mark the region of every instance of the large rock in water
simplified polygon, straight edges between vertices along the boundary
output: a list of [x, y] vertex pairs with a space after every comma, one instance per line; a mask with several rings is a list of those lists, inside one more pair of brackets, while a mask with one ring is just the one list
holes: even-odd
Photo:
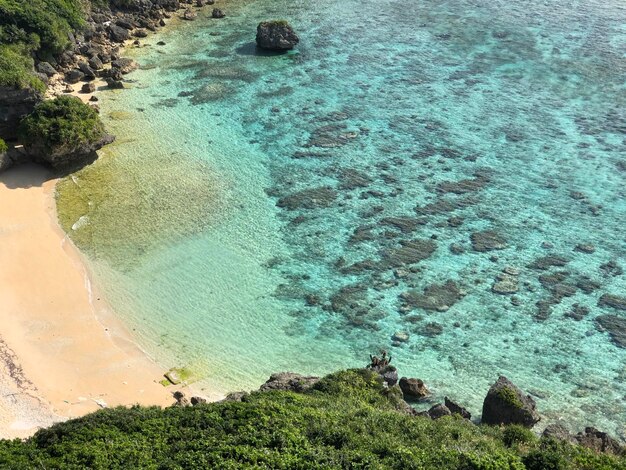
[[500, 376], [498, 380], [492, 385], [483, 403], [482, 419], [482, 423], [495, 425], [504, 424], [519, 424], [527, 427], [531, 427], [541, 419], [536, 411], [536, 405], [534, 401], [530, 396], [526, 395], [515, 385], [504, 376]]
[[399, 385], [403, 393], [404, 399], [416, 400], [420, 400], [428, 396], [430, 393], [423, 381], [419, 379], [413, 378], [402, 377], [399, 382]]
[[260, 23], [257, 28], [256, 42], [258, 47], [269, 50], [282, 51], [293, 49], [299, 42], [299, 38], [290, 25], [285, 21], [279, 20], [277, 21], [269, 21]]
[[4, 87], [0, 86], [0, 138], [7, 140], [15, 140], [17, 137], [17, 131], [20, 120], [25, 116], [31, 113], [35, 107], [43, 98], [41, 93], [31, 88], [19, 89], [15, 89], [11, 87]]

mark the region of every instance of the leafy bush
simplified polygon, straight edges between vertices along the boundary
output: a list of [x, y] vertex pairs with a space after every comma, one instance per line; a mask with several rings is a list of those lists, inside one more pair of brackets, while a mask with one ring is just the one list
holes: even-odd
[[84, 13], [80, 0], [0, 0], [0, 43], [19, 43], [30, 44], [33, 50], [45, 53], [60, 53], [69, 43], [69, 34], [81, 27], [84, 22]]
[[510, 447], [515, 444], [524, 444], [531, 443], [536, 440], [535, 434], [529, 429], [523, 426], [519, 425], [509, 425], [503, 432], [503, 441], [506, 446]]
[[529, 453], [524, 459], [524, 464], [528, 470], [564, 470], [565, 467], [562, 456], [555, 452], [540, 450]]
[[27, 147], [33, 148], [42, 153], [71, 153], [76, 149], [84, 145], [101, 140], [106, 134], [104, 126], [95, 110], [85, 104], [78, 98], [70, 96], [62, 96], [53, 100], [41, 102], [30, 115], [23, 119], [18, 130], [20, 140]]
[[0, 154], [5, 153], [8, 149], [8, 147], [4, 140], [0, 138]]
[[27, 47], [17, 44], [10, 46], [4, 45], [0, 45], [0, 86], [12, 88], [33, 88], [41, 92], [45, 91], [45, 86], [43, 82], [36, 77], [32, 72], [33, 68], [33, 61]]
[[312, 389], [302, 393], [276, 391], [250, 394], [241, 402], [212, 403], [194, 407], [107, 409], [39, 431], [28, 441], [0, 441], [0, 469], [54, 468], [73, 469], [211, 468], [234, 469], [244, 468], [325, 469], [356, 468], [452, 470], [489, 470], [560, 469], [563, 462], [567, 469], [626, 469], [625, 461], [566, 444], [554, 448], [533, 441], [524, 452], [503, 446], [502, 431], [496, 427], [478, 426], [457, 417], [447, 417], [437, 420], [398, 413], [394, 399], [386, 397], [382, 383], [369, 371], [350, 370], [327, 376]]

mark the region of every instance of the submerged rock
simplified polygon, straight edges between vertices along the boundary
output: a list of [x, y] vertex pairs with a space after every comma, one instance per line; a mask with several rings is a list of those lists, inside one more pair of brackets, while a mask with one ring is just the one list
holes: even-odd
[[401, 294], [401, 298], [409, 305], [415, 308], [421, 308], [427, 310], [445, 311], [457, 302], [461, 297], [461, 291], [456, 283], [450, 280], [441, 285], [435, 284], [428, 286], [423, 293], [413, 290]]
[[486, 231], [472, 233], [470, 239], [471, 237], [472, 246], [475, 251], [482, 252], [505, 249], [507, 245], [506, 240], [499, 234], [495, 231], [491, 230], [484, 230]]
[[111, 65], [113, 69], [117, 69], [123, 74], [127, 74], [137, 69], [139, 65], [137, 62], [132, 59], [128, 58], [121, 58], [112, 62]]
[[316, 188], [306, 189], [281, 198], [277, 203], [278, 207], [287, 209], [288, 210], [324, 208], [329, 206], [334, 202], [337, 197], [337, 192], [333, 189], [329, 187]]
[[616, 295], [608, 294], [603, 294], [600, 298], [598, 302], [598, 306], [606, 306], [621, 310], [626, 310], [626, 297], [621, 297]]
[[626, 349], [626, 318], [615, 315], [600, 315], [595, 320], [600, 331], [606, 331], [609, 333], [612, 340], [615, 344]]
[[402, 241], [400, 243], [400, 247], [390, 249], [383, 252], [382, 257], [383, 263], [388, 267], [399, 267], [404, 265], [413, 264], [428, 258], [434, 253], [437, 247], [436, 243], [433, 241], [428, 239], [422, 240], [417, 238], [416, 240]]
[[503, 424], [519, 424], [527, 427], [531, 427], [538, 422], [540, 418], [536, 411], [536, 405], [533, 399], [529, 395], [525, 395], [521, 390], [504, 376], [500, 376], [498, 380], [492, 385], [483, 403], [482, 418], [482, 422], [486, 424], [498, 425]]
[[257, 46], [263, 49], [278, 51], [284, 51], [292, 49], [299, 43], [299, 38], [289, 23], [283, 20], [262, 22], [258, 25], [256, 39]]
[[555, 255], [549, 255], [537, 259], [532, 263], [528, 267], [532, 269], [539, 270], [546, 270], [552, 267], [561, 267], [566, 266], [569, 262], [569, 260], [561, 256]]

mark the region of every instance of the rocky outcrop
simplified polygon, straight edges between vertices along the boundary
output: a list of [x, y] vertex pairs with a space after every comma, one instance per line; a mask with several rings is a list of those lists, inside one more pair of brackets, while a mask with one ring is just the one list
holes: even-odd
[[299, 38], [291, 26], [285, 21], [267, 21], [259, 24], [257, 28], [256, 42], [258, 47], [263, 49], [277, 51], [284, 51], [292, 49], [299, 43]]
[[189, 400], [186, 398], [185, 394], [181, 391], [177, 391], [173, 393], [174, 400], [175, 399], [176, 400], [173, 406], [177, 406], [182, 407], [189, 406], [190, 404]]
[[27, 154], [31, 160], [40, 163], [50, 166], [55, 169], [70, 169], [92, 161], [96, 158], [95, 152], [105, 146], [113, 142], [116, 138], [111, 135], [106, 135], [97, 140], [74, 146], [73, 148], [48, 149], [37, 146], [26, 146], [25, 149]]
[[482, 422], [486, 424], [498, 425], [503, 424], [517, 424], [528, 427], [531, 427], [541, 419], [536, 411], [536, 405], [533, 399], [529, 395], [525, 395], [521, 390], [504, 376], [500, 376], [498, 380], [492, 385], [483, 403], [482, 418]]
[[429, 409], [428, 411], [428, 415], [431, 419], [435, 420], [441, 418], [445, 416], [449, 416], [452, 414], [450, 410], [444, 405], [440, 404], [437, 404]]
[[471, 413], [465, 408], [459, 405], [455, 402], [451, 400], [447, 397], [445, 397], [444, 403], [446, 407], [450, 410], [452, 414], [457, 414], [465, 419], [470, 420], [471, 418]]
[[400, 389], [402, 390], [405, 399], [412, 400], [420, 400], [426, 398], [430, 393], [430, 392], [421, 379], [402, 377], [399, 382]]
[[31, 88], [21, 89], [17, 89], [0, 86], [0, 138], [7, 140], [13, 140], [17, 138], [17, 129], [21, 119], [32, 112], [37, 104], [42, 101], [43, 97], [41, 93]]
[[598, 452], [603, 452], [618, 455], [626, 455], [626, 450], [619, 443], [619, 442], [611, 437], [606, 433], [598, 430], [592, 427], [587, 427], [584, 431], [574, 436], [575, 440], [581, 445], [592, 449]]
[[286, 391], [301, 392], [310, 388], [317, 383], [320, 379], [319, 377], [305, 376], [299, 374], [287, 372], [283, 372], [277, 373], [271, 375], [267, 382], [266, 382], [260, 387], [260, 391], [264, 391], [279, 390]]

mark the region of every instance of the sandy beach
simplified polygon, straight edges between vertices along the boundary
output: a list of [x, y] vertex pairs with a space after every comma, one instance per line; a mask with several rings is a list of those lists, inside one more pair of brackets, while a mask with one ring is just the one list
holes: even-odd
[[93, 289], [78, 251], [57, 225], [54, 196], [55, 179], [43, 168], [30, 164], [16, 167], [0, 174], [0, 369], [0, 438], [29, 436], [38, 428], [67, 418], [80, 416], [105, 406], [141, 404], [146, 405], [168, 405], [172, 403], [172, 387], [165, 388], [158, 383], [164, 371], [148, 358], [133, 342], [130, 336]]

